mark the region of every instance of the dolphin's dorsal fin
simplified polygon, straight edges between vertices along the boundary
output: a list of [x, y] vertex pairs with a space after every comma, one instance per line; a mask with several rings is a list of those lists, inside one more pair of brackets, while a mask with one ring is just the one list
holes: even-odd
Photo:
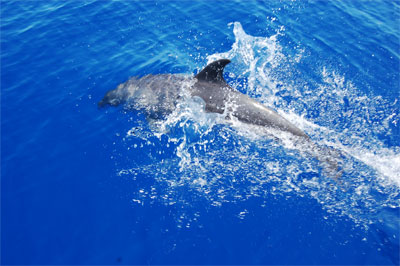
[[223, 77], [223, 71], [225, 66], [231, 62], [230, 60], [226, 59], [220, 59], [209, 64], [200, 72], [195, 76], [196, 79], [200, 81], [217, 82], [226, 82]]

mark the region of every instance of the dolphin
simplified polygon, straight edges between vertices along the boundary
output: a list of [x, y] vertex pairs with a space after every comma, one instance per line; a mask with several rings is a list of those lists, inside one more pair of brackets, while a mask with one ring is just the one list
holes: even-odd
[[342, 169], [338, 169], [342, 161], [342, 153], [330, 147], [322, 146], [312, 141], [309, 136], [275, 111], [233, 88], [227, 83], [223, 77], [223, 72], [226, 65], [231, 61], [227, 59], [220, 59], [209, 64], [194, 77], [182, 74], [167, 74], [147, 75], [141, 78], [133, 77], [124, 83], [121, 83], [116, 89], [108, 91], [103, 98], [98, 104], [99, 109], [108, 105], [113, 106], [124, 104], [127, 109], [140, 110], [144, 111], [150, 118], [158, 119], [173, 112], [176, 106], [184, 95], [201, 98], [205, 105], [205, 111], [215, 113], [231, 115], [235, 117], [240, 121], [245, 123], [279, 130], [291, 133], [296, 139], [295, 146], [299, 145], [299, 148], [303, 149], [320, 162], [331, 177], [337, 180], [342, 176]]
[[272, 109], [266, 106], [233, 88], [227, 83], [223, 77], [223, 72], [226, 65], [231, 61], [227, 59], [220, 59], [209, 64], [201, 71], [193, 77], [187, 76], [180, 74], [168, 74], [148, 75], [141, 78], [132, 78], [126, 82], [121, 84], [115, 89], [107, 92], [104, 97], [98, 104], [99, 108], [107, 105], [116, 106], [125, 103], [128, 109], [144, 110], [151, 118], [159, 118], [172, 112], [182, 95], [182, 90], [186, 88], [189, 94], [193, 97], [199, 97], [205, 102], [205, 111], [222, 114], [228, 111], [230, 115], [236, 117], [239, 121], [250, 124], [277, 129], [288, 132], [295, 136], [309, 140], [308, 135], [287, 120]]

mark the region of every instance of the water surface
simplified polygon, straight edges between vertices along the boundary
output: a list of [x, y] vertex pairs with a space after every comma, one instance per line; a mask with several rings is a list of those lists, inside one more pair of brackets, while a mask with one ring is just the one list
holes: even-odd
[[[1, 1], [1, 247], [3, 264], [294, 264], [399, 265], [400, 141], [399, 122], [400, 1], [190, 1]], [[297, 147], [281, 132], [269, 132], [206, 112], [198, 102], [189, 98], [182, 101], [174, 113], [162, 120], [148, 120], [143, 112], [127, 112], [122, 108], [97, 109], [97, 103], [107, 91], [134, 76], [165, 73], [181, 73], [192, 75], [217, 58], [229, 58], [233, 62], [226, 67], [225, 78], [231, 86], [269, 106], [307, 133], [316, 144], [339, 150], [343, 155], [343, 174], [339, 182], [332, 179], [316, 159]]]

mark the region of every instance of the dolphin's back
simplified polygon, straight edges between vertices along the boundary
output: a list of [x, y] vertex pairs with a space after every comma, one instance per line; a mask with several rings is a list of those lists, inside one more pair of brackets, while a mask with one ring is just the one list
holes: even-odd
[[308, 139], [309, 137], [301, 130], [280, 115], [275, 111], [252, 99], [246, 95], [241, 94], [237, 94], [234, 98], [235, 104], [236, 109], [233, 110], [233, 115], [237, 117], [241, 121], [252, 124], [262, 126], [273, 128], [289, 132], [294, 135]]
[[196, 76], [197, 81], [194, 85], [193, 95], [201, 97], [206, 102], [206, 111], [218, 113], [223, 113], [227, 111], [237, 118], [239, 120], [246, 123], [278, 129], [289, 132], [297, 136], [303, 137], [308, 139], [308, 137], [305, 133], [276, 112], [246, 95], [241, 93], [227, 84], [223, 77], [223, 72], [224, 68], [230, 61], [226, 59], [221, 59], [210, 64], [199, 73]]

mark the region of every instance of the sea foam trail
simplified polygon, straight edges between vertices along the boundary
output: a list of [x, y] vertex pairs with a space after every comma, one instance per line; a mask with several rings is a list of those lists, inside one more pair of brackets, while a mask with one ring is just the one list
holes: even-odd
[[[346, 82], [344, 78], [333, 71], [329, 71], [324, 66], [318, 74], [322, 77], [323, 83], [317, 85], [317, 89], [309, 90], [295, 86], [297, 80], [292, 80], [285, 89], [294, 98], [302, 98], [300, 105], [305, 105], [301, 113], [296, 113], [296, 104], [285, 104], [279, 96], [280, 91], [285, 81], [278, 78], [281, 71], [285, 71], [289, 67], [295, 68], [303, 56], [304, 49], [300, 49], [295, 58], [289, 58], [283, 54], [282, 49], [277, 40], [278, 36], [284, 34], [284, 26], [272, 37], [254, 37], [246, 34], [239, 22], [228, 24], [233, 27], [235, 41], [230, 51], [209, 56], [208, 62], [222, 58], [228, 58], [240, 67], [235, 67], [235, 77], [248, 77], [248, 95], [258, 95], [259, 100], [268, 105], [276, 108], [281, 115], [311, 135], [318, 135], [316, 139], [323, 139], [326, 144], [330, 144], [362, 161], [376, 170], [381, 175], [400, 186], [400, 153], [398, 148], [393, 149], [387, 148], [377, 138], [376, 134], [384, 132], [392, 133], [389, 123], [397, 127], [400, 120], [400, 115], [395, 107], [396, 103], [388, 103], [379, 96], [370, 97], [365, 95], [350, 82]], [[319, 107], [329, 109], [319, 113], [319, 119], [315, 121], [305, 119], [309, 111]], [[338, 116], [338, 111], [344, 119], [337, 124], [331, 119]], [[344, 138], [346, 138], [346, 148], [339, 140]], [[317, 125], [324, 118], [324, 126]], [[303, 86], [303, 81], [299, 80], [299, 86]], [[360, 143], [364, 144], [368, 147], [363, 147]], [[326, 121], [332, 122], [327, 125]], [[333, 138], [334, 143], [330, 142]], [[379, 123], [370, 121], [379, 121]], [[323, 105], [319, 104], [324, 101]]]

